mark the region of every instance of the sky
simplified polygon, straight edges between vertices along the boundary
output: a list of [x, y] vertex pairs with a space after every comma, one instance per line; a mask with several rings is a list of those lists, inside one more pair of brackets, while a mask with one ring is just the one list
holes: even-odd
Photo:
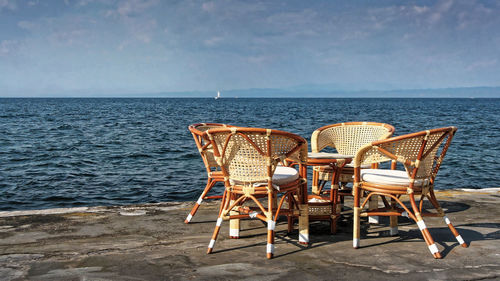
[[321, 85], [344, 90], [381, 90], [492, 86], [500, 86], [500, 1], [453, 0], [429, 1], [242, 1], [96, 0], [0, 0], [0, 96], [102, 95], [115, 94], [204, 91], [257, 88], [288, 88]]

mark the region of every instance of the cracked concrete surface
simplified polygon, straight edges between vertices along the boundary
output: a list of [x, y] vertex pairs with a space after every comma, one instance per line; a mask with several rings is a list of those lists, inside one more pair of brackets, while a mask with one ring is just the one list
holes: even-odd
[[338, 234], [329, 235], [329, 225], [324, 222], [311, 222], [310, 236], [311, 242], [308, 247], [297, 243], [297, 230], [287, 235], [285, 221], [278, 222], [275, 244], [275, 259], [269, 260], [265, 259], [266, 239], [266, 226], [258, 220], [246, 220], [242, 222], [241, 239], [228, 239], [228, 223], [224, 222], [213, 253], [207, 256], [206, 249], [215, 225], [218, 203], [213, 201], [202, 206], [190, 225], [182, 223], [193, 203], [167, 203], [114, 207], [92, 207], [30, 211], [0, 212], [0, 280], [251, 280], [480, 280], [500, 280], [500, 188], [475, 191], [444, 191], [438, 193], [438, 199], [463, 238], [470, 244], [469, 248], [461, 248], [440, 218], [427, 218], [426, 222], [444, 258], [440, 260], [433, 259], [416, 225], [404, 218], [400, 218], [400, 235], [392, 238], [388, 234], [388, 218], [381, 218], [379, 225], [370, 225], [363, 220], [361, 249], [352, 249], [352, 227], [348, 210], [344, 219], [339, 221]]

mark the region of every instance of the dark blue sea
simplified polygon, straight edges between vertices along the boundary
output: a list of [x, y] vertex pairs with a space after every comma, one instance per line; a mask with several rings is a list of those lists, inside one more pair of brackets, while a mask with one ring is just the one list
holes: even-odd
[[[315, 129], [328, 124], [351, 121], [374, 121], [395, 125], [397, 135], [451, 125], [458, 127], [458, 131], [452, 143], [436, 181], [436, 189], [500, 187], [500, 99], [218, 99], [153, 99], [33, 99], [22, 99], [0, 99], [0, 210], [14, 210], [103, 205], [121, 205], [135, 203], [196, 200], [205, 184], [206, 175], [202, 162], [187, 126], [192, 123], [211, 122], [278, 129], [296, 133], [308, 139]], [[221, 191], [222, 185], [215, 189]]]

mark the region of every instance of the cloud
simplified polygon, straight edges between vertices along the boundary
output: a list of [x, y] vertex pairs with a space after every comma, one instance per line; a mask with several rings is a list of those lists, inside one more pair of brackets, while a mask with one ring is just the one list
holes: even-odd
[[[80, 0], [74, 5], [81, 7], [90, 6], [95, 3], [102, 4], [111, 5], [113, 2], [113, 0]], [[73, 2], [75, 1], [71, 0], [64, 0], [65, 5], [69, 6]]]
[[429, 7], [425, 6], [413, 6], [413, 10], [418, 14], [421, 14], [426, 12], [429, 11]]
[[202, 10], [206, 12], [210, 12], [214, 11], [215, 7], [215, 3], [211, 1], [210, 2], [206, 2], [202, 4]]
[[157, 21], [154, 19], [146, 19], [144, 20], [131, 20], [127, 21], [127, 24], [131, 33], [133, 37], [140, 41], [144, 43], [150, 43], [152, 40], [158, 26]]
[[260, 55], [256, 56], [249, 56], [247, 59], [248, 62], [254, 64], [262, 64], [270, 62], [274, 59], [272, 56], [266, 55]]
[[0, 42], [0, 56], [6, 56], [11, 54], [14, 50], [18, 49], [19, 45], [19, 42], [16, 40], [4, 40]]
[[38, 25], [32, 22], [28, 21], [19, 21], [17, 25], [19, 27], [22, 29], [28, 30], [29, 31], [33, 31]]
[[430, 24], [434, 24], [440, 21], [440, 20], [443, 16], [446, 13], [450, 10], [454, 2], [452, 1], [454, 0], [445, 0], [447, 1], [442, 1], [438, 4], [436, 8], [431, 14], [428, 20]]
[[497, 65], [497, 59], [492, 59], [490, 60], [483, 60], [475, 62], [467, 66], [466, 69], [468, 71], [474, 71], [480, 69], [492, 67]]
[[327, 57], [322, 59], [321, 58], [321, 63], [329, 65], [337, 65], [342, 61], [337, 57]]
[[88, 36], [88, 31], [84, 29], [76, 29], [74, 30], [68, 30], [55, 32], [49, 35], [48, 37], [49, 41], [56, 45], [63, 46], [81, 45], [85, 45], [86, 41], [86, 39]]
[[127, 17], [133, 15], [141, 13], [150, 8], [158, 4], [158, 0], [127, 0], [129, 1], [118, 2], [121, 4], [119, 4], [117, 9], [117, 13], [123, 17]]
[[2, 11], [2, 9], [15, 10], [16, 10], [17, 6], [15, 2], [10, 0], [0, 0], [0, 11]]
[[223, 38], [221, 37], [213, 37], [208, 39], [207, 39], [203, 42], [205, 46], [209, 47], [213, 47], [218, 45], [219, 43], [223, 41]]
[[[231, 88], [282, 85], [293, 83], [344, 81], [365, 87], [367, 80], [410, 85], [417, 76], [419, 86], [444, 86], [468, 76], [479, 84], [491, 84], [495, 81], [491, 73], [498, 73], [500, 57], [496, 56], [500, 47], [500, 19], [497, 15], [500, 8], [488, 2], [419, 1], [403, 2], [330, 2], [215, 0], [186, 0], [182, 1], [140, 0], [69, 0], [67, 7], [63, 1], [16, 0], [0, 0], [0, 17], [9, 12], [10, 19], [0, 26], [0, 67], [19, 69], [19, 73], [30, 73], [43, 78], [49, 70], [54, 76], [67, 74], [75, 87], [85, 87], [90, 83], [101, 90], [116, 82], [127, 88], [144, 85], [144, 89], [184, 90], [188, 87], [203, 89], [218, 84]], [[8, 74], [20, 81], [25, 78], [19, 74]], [[9, 10], [13, 2], [18, 4], [14, 13]], [[39, 1], [38, 5], [30, 7], [27, 1]], [[45, 80], [40, 83], [30, 83], [34, 89]], [[436, 77], [446, 76], [441, 81]]]

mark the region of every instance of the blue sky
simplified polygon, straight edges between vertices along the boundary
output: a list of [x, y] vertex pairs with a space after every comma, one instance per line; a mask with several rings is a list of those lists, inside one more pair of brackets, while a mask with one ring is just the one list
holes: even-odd
[[0, 0], [0, 96], [86, 95], [144, 93], [179, 91], [209, 91], [252, 88], [284, 88], [302, 85], [327, 84], [334, 88], [352, 90], [376, 90], [492, 86], [500, 86], [500, 1], [449, 0], [439, 1], [234, 1], [86, 0], [76, 1]]

